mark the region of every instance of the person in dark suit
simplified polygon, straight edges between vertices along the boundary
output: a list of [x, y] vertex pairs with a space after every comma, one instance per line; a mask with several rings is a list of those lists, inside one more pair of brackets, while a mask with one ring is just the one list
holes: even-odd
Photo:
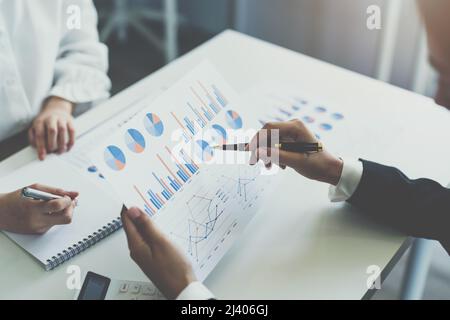
[[[280, 141], [317, 142], [316, 137], [298, 120], [286, 122], [266, 124], [262, 131], [256, 135], [251, 144], [252, 151], [251, 164], [263, 161], [268, 168], [274, 163], [284, 169], [289, 166], [305, 177], [330, 184], [329, 196], [331, 201], [345, 201], [359, 208], [360, 212], [383, 224], [391, 226], [411, 236], [438, 240], [450, 254], [450, 191], [434, 181], [427, 179], [411, 180], [398, 169], [364, 160], [341, 159], [326, 151], [308, 154], [293, 153], [274, 148], [260, 147], [258, 142], [261, 136], [270, 137], [274, 130], [279, 134]], [[132, 208], [122, 215], [131, 255], [133, 259], [166, 297], [181, 299], [212, 299], [214, 295], [196, 279], [189, 262], [140, 209]], [[263, 144], [271, 146], [270, 142]]]

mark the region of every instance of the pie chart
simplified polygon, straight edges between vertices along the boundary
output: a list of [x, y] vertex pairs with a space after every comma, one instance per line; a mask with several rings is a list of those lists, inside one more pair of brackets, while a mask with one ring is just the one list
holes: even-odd
[[112, 170], [119, 171], [125, 168], [126, 162], [125, 156], [121, 149], [115, 146], [110, 145], [106, 148], [104, 152], [104, 159], [106, 163]]
[[195, 151], [198, 158], [205, 162], [209, 161], [213, 158], [214, 152], [213, 154], [213, 150], [207, 142], [203, 140], [197, 140], [195, 144]]
[[315, 111], [318, 113], [323, 113], [327, 112], [327, 109], [326, 108], [322, 106], [319, 106], [315, 108]]
[[138, 130], [134, 129], [128, 129], [125, 134], [125, 142], [129, 149], [133, 152], [138, 153], [142, 153], [145, 149], [146, 144], [145, 141], [144, 137], [142, 135]]
[[221, 145], [226, 144], [227, 136], [226, 130], [221, 126], [217, 124], [213, 124], [215, 125], [212, 125], [212, 141], [214, 144]]
[[230, 110], [226, 112], [226, 120], [229, 126], [234, 129], [241, 129], [243, 125], [242, 119], [238, 113], [232, 110]]
[[323, 130], [325, 131], [329, 131], [333, 129], [331, 128], [333, 128], [331, 124], [325, 123], [321, 123], [319, 127]]
[[334, 113], [331, 115], [334, 120], [342, 120], [344, 118], [343, 114], [339, 113]]
[[150, 134], [157, 137], [162, 135], [164, 130], [164, 126], [162, 121], [161, 120], [157, 115], [152, 113], [148, 113], [145, 118], [144, 121], [144, 125], [149, 134]]
[[308, 123], [312, 123], [316, 120], [312, 117], [308, 116], [304, 116], [303, 119], [304, 122]]

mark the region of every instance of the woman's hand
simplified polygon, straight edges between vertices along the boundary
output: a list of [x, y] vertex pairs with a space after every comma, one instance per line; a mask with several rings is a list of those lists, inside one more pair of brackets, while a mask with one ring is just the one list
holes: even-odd
[[78, 195], [78, 192], [69, 192], [58, 189], [37, 184], [35, 184], [29, 187], [39, 190], [61, 196], [64, 198], [48, 201], [44, 201], [34, 200], [22, 197], [22, 189], [6, 194], [0, 195], [0, 229], [6, 231], [17, 233], [30, 234], [42, 234], [46, 232], [53, 226], [58, 225], [69, 224], [72, 220], [73, 211], [75, 206], [75, 200]]
[[137, 208], [132, 208], [122, 213], [122, 222], [126, 233], [131, 257], [148, 277], [168, 299], [174, 299], [191, 283], [196, 281], [196, 279], [191, 264], [183, 254], [156, 226], [144, 212]]
[[71, 149], [75, 141], [75, 133], [72, 114], [73, 103], [58, 97], [49, 97], [46, 101], [39, 115], [34, 120], [31, 127], [28, 132], [30, 144], [36, 148], [40, 160], [44, 160], [47, 154], [55, 152], [62, 153]]
[[266, 124], [254, 137], [248, 147], [252, 154], [250, 164], [255, 164], [260, 160], [264, 161], [266, 167], [270, 167], [274, 162], [284, 169], [288, 166], [292, 168], [302, 175], [310, 179], [321, 181], [334, 185], [338, 184], [342, 172], [343, 164], [342, 160], [334, 156], [326, 151], [314, 153], [295, 153], [273, 148], [272, 139], [278, 138], [277, 140], [281, 142], [318, 142], [316, 138], [300, 120], [293, 120], [285, 122], [271, 123]]

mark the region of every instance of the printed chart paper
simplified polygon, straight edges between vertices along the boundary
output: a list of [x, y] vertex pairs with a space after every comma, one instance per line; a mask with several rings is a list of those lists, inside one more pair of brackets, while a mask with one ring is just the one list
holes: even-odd
[[212, 146], [227, 142], [231, 143], [251, 138], [245, 133], [246, 129], [256, 129], [260, 127], [256, 117], [244, 117], [236, 95], [233, 91], [209, 63], [203, 63], [132, 117], [105, 140], [99, 141], [98, 147], [89, 154], [97, 169], [113, 187], [127, 206], [137, 206], [147, 213], [172, 240], [183, 249], [192, 262], [198, 277], [202, 280], [206, 277], [231, 246], [236, 238], [259, 208], [270, 183], [275, 178], [261, 174], [265, 171], [258, 166], [249, 166], [246, 159], [241, 159], [233, 152], [227, 155], [223, 152], [214, 150]]

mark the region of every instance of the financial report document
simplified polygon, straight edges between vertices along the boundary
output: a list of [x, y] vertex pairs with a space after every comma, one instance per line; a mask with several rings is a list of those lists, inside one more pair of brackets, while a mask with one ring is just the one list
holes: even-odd
[[199, 279], [203, 280], [226, 253], [265, 200], [265, 195], [274, 183], [274, 177], [262, 166], [250, 166], [248, 152], [225, 152], [213, 149], [214, 145], [248, 141], [261, 126], [252, 109], [241, 105], [238, 97], [210, 63], [204, 62], [155, 99], [137, 101], [140, 107], [129, 106], [129, 110], [138, 109], [111, 121], [109, 127], [115, 130], [103, 129], [102, 139], [88, 139], [97, 141], [86, 150], [91, 163], [85, 165], [93, 176], [108, 183], [127, 207], [136, 206], [142, 209], [188, 256]]
[[279, 181], [277, 173], [280, 169], [275, 166], [267, 171], [262, 164], [249, 166], [249, 152], [226, 152], [212, 148], [217, 145], [248, 142], [267, 121], [284, 121], [301, 118], [321, 140], [343, 125], [345, 116], [327, 103], [303, 95], [295, 88], [287, 85], [268, 83], [258, 85], [239, 97], [209, 62], [205, 61], [157, 97], [143, 97], [124, 107], [125, 111], [88, 134], [78, 142], [78, 149], [67, 156], [68, 160], [75, 163], [99, 183], [110, 186], [127, 207], [138, 206], [189, 256], [199, 279], [204, 280], [241, 234], [248, 223], [270, 197], [267, 196]]

